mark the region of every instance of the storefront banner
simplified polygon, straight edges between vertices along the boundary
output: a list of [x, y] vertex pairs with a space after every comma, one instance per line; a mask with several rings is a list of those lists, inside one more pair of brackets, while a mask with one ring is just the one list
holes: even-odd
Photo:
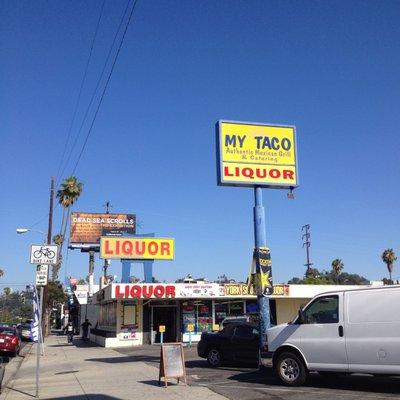
[[295, 127], [229, 121], [219, 121], [216, 126], [217, 132], [217, 154], [218, 184], [226, 186], [245, 186], [249, 187], [260, 186], [272, 188], [293, 188], [298, 186], [297, 169]]
[[176, 298], [176, 292], [175, 285], [161, 284], [112, 284], [112, 288], [111, 297], [115, 299], [150, 298]]
[[[255, 292], [253, 286], [249, 286], [246, 284], [225, 284], [224, 287], [225, 296], [232, 296], [249, 297], [254, 298]], [[274, 285], [273, 288], [272, 296], [289, 296], [289, 285]]]
[[133, 214], [117, 214], [93, 213], [73, 212], [71, 216], [70, 243], [89, 244], [99, 244], [101, 236], [122, 236], [127, 234], [132, 235], [136, 234], [136, 216]]
[[122, 299], [141, 298], [157, 298], [161, 299], [166, 298], [205, 298], [224, 297], [224, 287], [216, 283], [212, 283], [208, 284], [112, 284], [111, 297], [113, 299], [124, 298]]
[[141, 259], [164, 260], [174, 260], [174, 239], [170, 238], [136, 237], [105, 237], [101, 237], [100, 244], [100, 258], [107, 259]]
[[224, 296], [224, 288], [217, 283], [203, 284], [181, 284], [176, 284], [176, 298], [191, 298], [204, 297], [208, 298], [213, 297], [219, 297]]

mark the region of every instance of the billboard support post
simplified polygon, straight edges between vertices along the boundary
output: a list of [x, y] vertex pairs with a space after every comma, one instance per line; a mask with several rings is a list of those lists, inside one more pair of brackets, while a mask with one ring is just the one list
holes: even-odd
[[[266, 238], [265, 215], [262, 198], [262, 188], [257, 185], [254, 189], [255, 204], [254, 209], [254, 228], [255, 246], [256, 250], [266, 247]], [[263, 292], [262, 288], [256, 288], [259, 314], [260, 344], [260, 350], [266, 345], [266, 331], [270, 326], [270, 311], [269, 298], [264, 296]], [[260, 263], [256, 262], [256, 275], [261, 276], [262, 272], [260, 267]], [[257, 279], [258, 284], [262, 286], [261, 279]]]
[[129, 283], [130, 277], [131, 265], [131, 261], [129, 260], [124, 259], [122, 260], [121, 261], [122, 266], [121, 283]]

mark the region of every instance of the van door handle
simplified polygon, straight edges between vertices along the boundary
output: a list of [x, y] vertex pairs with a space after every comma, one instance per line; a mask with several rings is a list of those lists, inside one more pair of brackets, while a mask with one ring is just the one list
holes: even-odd
[[339, 325], [338, 330], [339, 336], [342, 337], [344, 336], [344, 332], [343, 327], [342, 325]]

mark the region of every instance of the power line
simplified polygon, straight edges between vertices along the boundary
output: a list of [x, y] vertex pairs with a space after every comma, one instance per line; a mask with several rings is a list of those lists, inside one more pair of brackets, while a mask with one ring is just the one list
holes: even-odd
[[64, 166], [62, 170], [61, 175], [63, 175], [66, 168], [71, 158], [86, 120], [96, 95], [99, 87], [102, 80], [116, 41], [119, 33], [128, 11], [130, 2], [132, 0], [128, 0], [125, 8], [121, 16], [119, 24], [116, 31], [114, 35], [113, 41], [111, 45], [107, 56], [100, 75], [98, 79], [94, 90], [92, 94], [91, 98], [87, 107], [83, 118], [77, 134], [71, 148]]
[[105, 2], [105, 0], [103, 0], [98, 20], [96, 26], [93, 38], [91, 44], [89, 53], [81, 82], [79, 91], [72, 118], [67, 134], [67, 137], [57, 171], [56, 178], [56, 187], [57, 187], [61, 178], [60, 172], [68, 146], [73, 126], [77, 113], [83, 89], [86, 79], [88, 70], [92, 55], [94, 46], [98, 32], [101, 20], [103, 13]]
[[72, 171], [72, 175], [74, 174], [78, 165], [82, 155], [86, 147], [87, 142], [91, 133], [101, 105], [103, 101], [105, 94], [113, 73], [119, 55], [129, 26], [134, 11], [138, 0], [134, 0], [132, 8], [130, 12], [129, 17], [127, 22], [118, 48], [115, 56], [113, 62], [111, 69], [106, 82], [97, 107], [91, 124], [80, 152], [78, 158]]

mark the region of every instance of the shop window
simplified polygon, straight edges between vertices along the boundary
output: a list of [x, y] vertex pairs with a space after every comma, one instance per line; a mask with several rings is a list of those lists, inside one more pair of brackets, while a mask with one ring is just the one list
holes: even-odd
[[230, 316], [233, 316], [244, 315], [244, 303], [243, 301], [239, 301], [237, 302], [230, 302], [229, 305], [229, 312]]
[[111, 303], [103, 304], [100, 306], [99, 325], [100, 326], [107, 327], [111, 327], [115, 329], [116, 325], [116, 313], [117, 305], [116, 301]]
[[123, 304], [123, 326], [131, 325], [135, 325], [136, 323], [136, 303], [127, 302]]
[[215, 323], [217, 324], [221, 324], [224, 319], [229, 315], [229, 306], [228, 302], [221, 303], [217, 302], [215, 302]]
[[212, 314], [212, 301], [184, 301], [182, 304], [182, 327], [183, 333], [189, 333], [188, 325], [191, 324], [194, 326], [194, 333], [208, 332], [212, 330], [213, 323]]

